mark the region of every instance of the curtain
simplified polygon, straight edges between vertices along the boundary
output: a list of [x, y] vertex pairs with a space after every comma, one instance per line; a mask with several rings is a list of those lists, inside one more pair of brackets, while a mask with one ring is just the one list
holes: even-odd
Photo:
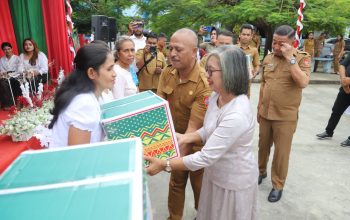
[[36, 42], [40, 50], [46, 54], [47, 54], [46, 41], [42, 13], [41, 0], [9, 0], [9, 2], [12, 18], [14, 28], [16, 35], [17, 43], [20, 51], [22, 52], [23, 48], [22, 49], [22, 44], [24, 39], [30, 37]]
[[[4, 42], [8, 42], [12, 45], [14, 53], [18, 55], [18, 51], [15, 33], [13, 27], [8, 0], [0, 0], [0, 44]], [[0, 50], [0, 57], [4, 55], [2, 50]]]
[[45, 26], [46, 40], [47, 40], [49, 60], [55, 62], [50, 71], [51, 77], [56, 79], [58, 75], [58, 71], [63, 68], [66, 76], [72, 69], [72, 57], [69, 48], [67, 26], [66, 19], [65, 4], [65, 0], [57, 0], [51, 1], [45, 0], [41, 0], [42, 4], [43, 15], [43, 19]]

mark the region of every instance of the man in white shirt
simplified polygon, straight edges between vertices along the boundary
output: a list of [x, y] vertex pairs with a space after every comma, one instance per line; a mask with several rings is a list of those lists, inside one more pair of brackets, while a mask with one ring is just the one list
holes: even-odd
[[0, 62], [0, 92], [1, 96], [0, 97], [0, 101], [1, 107], [6, 108], [12, 105], [14, 105], [10, 88], [9, 81], [11, 84], [12, 90], [14, 98], [14, 100], [17, 96], [21, 95], [21, 91], [19, 86], [19, 82], [14, 78], [11, 77], [8, 81], [8, 77], [13, 75], [11, 73], [17, 72], [17, 70], [19, 63], [19, 57], [13, 54], [12, 45], [8, 42], [3, 42], [1, 45], [1, 49], [2, 49], [5, 55], [5, 56], [1, 57]]
[[135, 44], [135, 49], [136, 53], [139, 49], [143, 49], [146, 45], [146, 38], [143, 34], [143, 32], [144, 24], [142, 20], [136, 20], [131, 22], [130, 21], [128, 28], [128, 34]]

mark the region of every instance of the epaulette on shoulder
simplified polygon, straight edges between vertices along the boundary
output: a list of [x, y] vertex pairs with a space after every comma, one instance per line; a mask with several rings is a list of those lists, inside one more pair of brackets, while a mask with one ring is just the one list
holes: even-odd
[[308, 53], [304, 51], [298, 50], [297, 49], [297, 53], [301, 54], [308, 55]]

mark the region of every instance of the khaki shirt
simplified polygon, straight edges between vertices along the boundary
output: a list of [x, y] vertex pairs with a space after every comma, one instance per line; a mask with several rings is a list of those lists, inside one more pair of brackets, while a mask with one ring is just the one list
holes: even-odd
[[315, 40], [313, 39], [306, 39], [304, 42], [304, 44], [305, 52], [310, 53], [308, 54], [312, 57], [314, 56]]
[[170, 109], [176, 132], [185, 133], [187, 129], [189, 121], [193, 121], [202, 125], [207, 107], [207, 100], [211, 93], [207, 80], [204, 69], [200, 67], [198, 63], [196, 63], [186, 82], [180, 82], [180, 79], [177, 70], [170, 65], [164, 69], [161, 75], [157, 92], [157, 96], [158, 95], [165, 99], [169, 102]]
[[253, 47], [249, 45], [245, 48], [243, 48], [240, 44], [236, 45], [238, 46], [243, 50], [246, 55], [250, 55], [251, 56], [252, 64], [254, 68], [260, 65], [260, 60], [259, 53], [257, 49], [258, 48]]
[[333, 54], [339, 55], [342, 50], [342, 48], [345, 48], [345, 41], [343, 40], [339, 41], [338, 40], [335, 44], [333, 52]]
[[[158, 52], [156, 57], [151, 60], [142, 70], [139, 74], [138, 76], [139, 84], [139, 89], [142, 90], [146, 90], [157, 89], [159, 81], [160, 73], [158, 74], [154, 74], [156, 67], [160, 67], [161, 69], [165, 68], [166, 64], [166, 61], [164, 56], [162, 52]], [[136, 60], [143, 59], [144, 59], [145, 62], [151, 58], [151, 54], [147, 54], [147, 55], [148, 56], [144, 57], [144, 49], [141, 49], [137, 51], [136, 56]]]
[[200, 65], [202, 68], [206, 68], [207, 58], [208, 60], [208, 54], [205, 54], [200, 61]]
[[[298, 117], [298, 110], [301, 102], [302, 94], [302, 89], [295, 82], [292, 77], [290, 70], [290, 63], [285, 58], [276, 56], [272, 53], [265, 57], [263, 64], [263, 73], [261, 76], [261, 83], [263, 87], [263, 93], [261, 98], [261, 104], [258, 110], [260, 116], [266, 119], [271, 120], [297, 121]], [[306, 75], [310, 76], [311, 70], [311, 59], [307, 52], [300, 51], [296, 51], [294, 55], [300, 68]]]
[[250, 42], [250, 46], [257, 48], [260, 44], [260, 35], [254, 35], [251, 41]]

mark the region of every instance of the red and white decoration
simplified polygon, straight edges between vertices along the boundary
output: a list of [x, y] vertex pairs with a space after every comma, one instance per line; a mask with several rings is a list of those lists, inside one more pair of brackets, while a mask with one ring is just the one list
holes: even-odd
[[301, 35], [301, 30], [303, 29], [303, 25], [302, 22], [304, 17], [303, 14], [303, 9], [305, 8], [306, 4], [304, 0], [300, 0], [300, 6], [298, 10], [298, 17], [297, 24], [296, 37], [295, 35], [296, 39], [296, 40], [294, 44], [294, 47], [297, 48], [300, 43]]

